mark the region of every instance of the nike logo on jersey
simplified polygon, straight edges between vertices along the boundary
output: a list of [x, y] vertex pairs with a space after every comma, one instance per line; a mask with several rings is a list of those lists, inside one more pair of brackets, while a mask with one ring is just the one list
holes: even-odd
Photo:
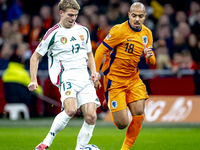
[[127, 39], [127, 41], [130, 41], [134, 39], [132, 39]]
[[69, 40], [71, 41], [75, 41], [77, 39], [72, 36], [73, 37]]

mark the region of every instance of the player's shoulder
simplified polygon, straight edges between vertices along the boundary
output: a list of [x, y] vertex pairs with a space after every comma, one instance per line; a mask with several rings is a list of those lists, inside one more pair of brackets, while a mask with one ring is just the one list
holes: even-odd
[[54, 27], [49, 28], [44, 37], [43, 40], [46, 40], [49, 36], [60, 28], [61, 28], [61, 25], [58, 23], [53, 26]]
[[88, 28], [78, 23], [75, 24], [75, 29], [83, 29], [89, 31]]
[[63, 27], [58, 23], [56, 24], [50, 28], [48, 29], [47, 33], [50, 33], [59, 29]]
[[124, 23], [114, 25], [111, 29], [111, 31], [115, 32], [116, 34], [116, 32], [120, 33], [124, 33], [124, 29], [126, 28], [126, 22], [122, 22]]
[[142, 25], [143, 32], [144, 31], [149, 33], [152, 34], [152, 32], [149, 28], [144, 25]]
[[80, 33], [81, 31], [82, 34], [86, 34], [87, 37], [89, 37], [89, 32], [88, 28], [80, 24], [76, 23], [74, 29], [74, 30], [79, 32]]

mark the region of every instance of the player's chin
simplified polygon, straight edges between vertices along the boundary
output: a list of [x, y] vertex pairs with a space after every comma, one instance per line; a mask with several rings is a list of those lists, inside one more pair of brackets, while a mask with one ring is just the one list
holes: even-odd
[[74, 25], [75, 21], [70, 21], [69, 23], [72, 27]]
[[74, 25], [74, 22], [68, 22], [67, 27], [70, 28]]
[[135, 26], [135, 28], [134, 26], [135, 30], [140, 30], [141, 28], [141, 26]]

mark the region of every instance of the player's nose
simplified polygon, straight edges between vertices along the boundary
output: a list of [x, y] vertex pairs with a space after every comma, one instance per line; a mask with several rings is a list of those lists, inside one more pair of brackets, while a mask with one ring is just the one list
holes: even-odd
[[139, 16], [136, 16], [136, 21], [139, 21]]

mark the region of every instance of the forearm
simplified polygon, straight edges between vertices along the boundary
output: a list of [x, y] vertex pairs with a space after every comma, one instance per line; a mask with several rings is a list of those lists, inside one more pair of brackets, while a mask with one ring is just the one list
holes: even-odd
[[105, 53], [102, 53], [100, 49], [103, 49], [105, 47], [101, 44], [96, 51], [95, 56], [94, 60], [95, 58], [96, 71], [99, 72], [102, 62], [104, 54]]
[[153, 54], [149, 59], [147, 58], [146, 57], [145, 55], [146, 60], [146, 63], [151, 66], [155, 65], [156, 61], [155, 55], [152, 51]]
[[37, 72], [38, 68], [39, 60], [42, 56], [36, 52], [34, 52], [30, 60], [30, 70], [31, 82], [37, 82]]
[[94, 59], [92, 51], [89, 53], [88, 54], [88, 66], [91, 72], [96, 72], [96, 68]]

